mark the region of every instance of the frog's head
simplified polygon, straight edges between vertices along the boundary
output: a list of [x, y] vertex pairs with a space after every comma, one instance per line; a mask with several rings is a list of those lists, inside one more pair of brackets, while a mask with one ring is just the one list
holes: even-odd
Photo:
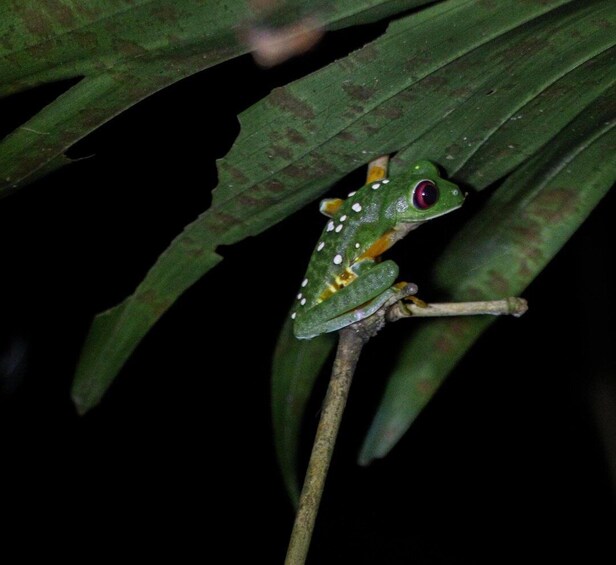
[[413, 165], [404, 178], [406, 207], [399, 211], [398, 219], [403, 222], [423, 222], [442, 215], [459, 208], [464, 203], [465, 195], [457, 185], [441, 178], [438, 169], [430, 161], [420, 161]]

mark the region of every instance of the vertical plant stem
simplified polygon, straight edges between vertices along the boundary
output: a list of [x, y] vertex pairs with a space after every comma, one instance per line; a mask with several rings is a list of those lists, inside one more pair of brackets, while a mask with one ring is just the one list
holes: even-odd
[[338, 347], [309, 462], [285, 561], [285, 565], [303, 565], [306, 559], [323, 490], [334, 447], [355, 369], [363, 346], [366, 340], [360, 333], [351, 329], [340, 330]]
[[[339, 341], [330, 379], [303, 486], [284, 565], [303, 565], [306, 560], [323, 491], [337, 436], [356, 366], [363, 347], [372, 334], [370, 323], [360, 322], [339, 331]], [[390, 156], [386, 155], [369, 162], [366, 183], [374, 182], [386, 178]]]

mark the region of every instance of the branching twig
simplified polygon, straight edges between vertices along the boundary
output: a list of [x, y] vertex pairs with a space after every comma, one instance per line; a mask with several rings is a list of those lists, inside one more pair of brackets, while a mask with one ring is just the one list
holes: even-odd
[[383, 327], [388, 310], [402, 298], [417, 293], [417, 286], [409, 283], [398, 295], [385, 302], [383, 306], [371, 316], [339, 331], [339, 340], [336, 355], [317, 430], [302, 490], [286, 557], [285, 565], [304, 565], [307, 554], [322, 494], [338, 431], [355, 369], [363, 347], [367, 341]]
[[[354, 372], [363, 347], [386, 323], [409, 317], [450, 316], [487, 314], [498, 315], [505, 314], [520, 316], [527, 310], [526, 301], [520, 298], [511, 298], [493, 301], [440, 304], [427, 304], [415, 299], [410, 305], [403, 300], [417, 292], [417, 285], [407, 284], [397, 295], [386, 301], [380, 309], [369, 317], [339, 331], [339, 341], [335, 360], [312, 450], [284, 565], [303, 565], [306, 559], [327, 474]], [[387, 155], [371, 161], [368, 168], [367, 182], [373, 182], [386, 177], [389, 160]]]
[[409, 284], [395, 297], [386, 303], [370, 317], [345, 328], [339, 332], [339, 342], [331, 376], [313, 446], [285, 561], [285, 565], [303, 565], [306, 559], [323, 490], [335, 443], [356, 366], [364, 344], [388, 322], [410, 317], [434, 317], [484, 314], [521, 316], [527, 309], [526, 300], [517, 297], [491, 301], [442, 304], [405, 304], [401, 299], [416, 293], [417, 285]]
[[511, 297], [500, 300], [469, 302], [449, 303], [410, 304], [399, 301], [387, 311], [387, 321], [391, 322], [410, 317], [435, 317], [481, 315], [511, 315], [518, 317], [524, 314], [528, 308], [526, 299], [518, 297]]

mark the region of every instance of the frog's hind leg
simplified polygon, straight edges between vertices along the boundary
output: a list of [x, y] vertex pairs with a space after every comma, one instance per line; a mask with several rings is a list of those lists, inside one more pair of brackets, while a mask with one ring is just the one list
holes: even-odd
[[341, 329], [347, 326], [364, 319], [372, 315], [388, 300], [395, 295], [399, 294], [399, 290], [394, 287], [389, 287], [383, 291], [380, 295], [366, 302], [359, 307], [337, 317], [329, 321], [329, 325], [331, 329], [328, 329], [329, 332]]
[[298, 338], [309, 338], [324, 333], [335, 331], [367, 317], [375, 312], [384, 302], [397, 293], [398, 289], [392, 287], [398, 274], [398, 267], [395, 262], [389, 260], [378, 264], [366, 271], [352, 283], [339, 290], [311, 309], [295, 327], [295, 333]]

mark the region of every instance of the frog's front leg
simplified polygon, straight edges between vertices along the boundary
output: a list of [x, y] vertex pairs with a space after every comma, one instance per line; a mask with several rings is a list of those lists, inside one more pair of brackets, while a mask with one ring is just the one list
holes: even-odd
[[339, 290], [322, 302], [297, 316], [295, 321], [294, 332], [298, 339], [309, 339], [320, 334], [338, 330], [369, 316], [378, 310], [389, 298], [398, 293], [399, 289], [393, 287], [399, 270], [395, 262], [389, 260], [381, 263], [361, 266], [361, 275], [350, 284]]

